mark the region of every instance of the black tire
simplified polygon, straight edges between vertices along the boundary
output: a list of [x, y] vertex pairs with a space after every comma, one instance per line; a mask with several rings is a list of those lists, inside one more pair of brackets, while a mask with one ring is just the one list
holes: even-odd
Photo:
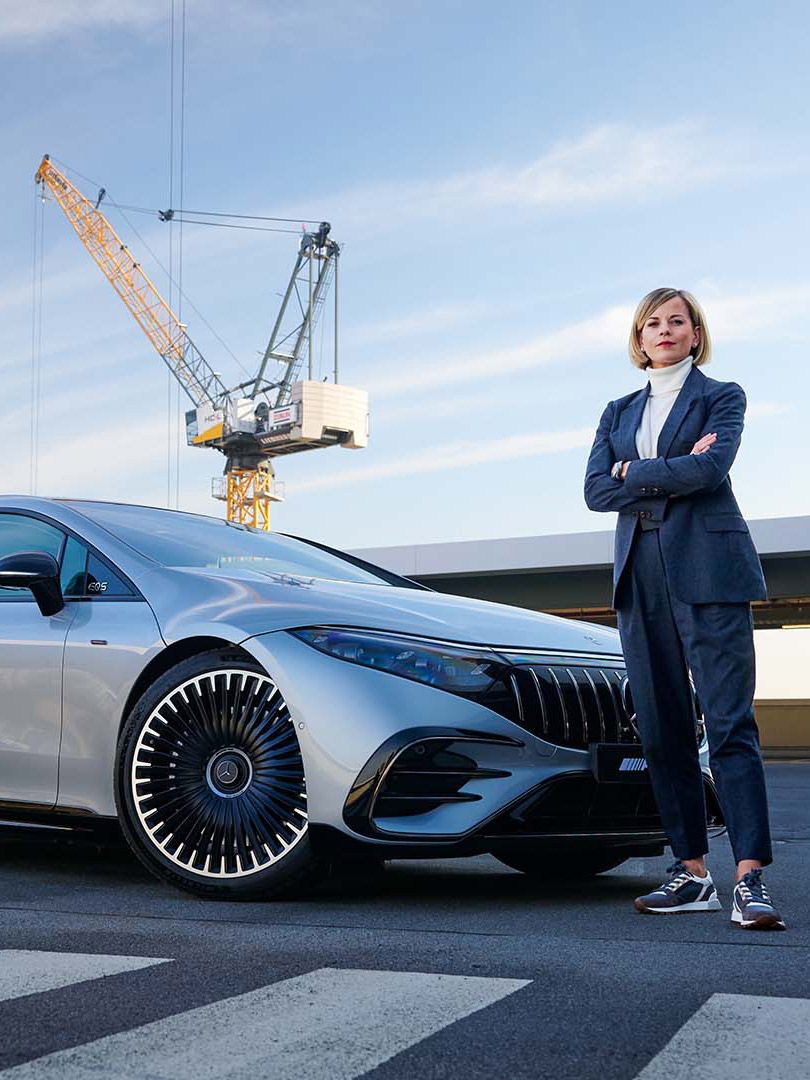
[[577, 854], [569, 852], [531, 851], [523, 852], [516, 850], [507, 852], [503, 851], [492, 852], [498, 860], [509, 867], [532, 877], [547, 879], [563, 879], [574, 880], [585, 879], [607, 871], [621, 865], [629, 856], [619, 851], [587, 851]]
[[146, 690], [124, 722], [119, 738], [115, 767], [115, 794], [122, 830], [128, 843], [141, 862], [160, 879], [192, 893], [212, 899], [278, 898], [301, 892], [323, 876], [327, 868], [312, 852], [308, 828], [305, 774], [300, 748], [285, 701], [267, 673], [243, 653], [222, 649], [207, 652], [178, 663]]

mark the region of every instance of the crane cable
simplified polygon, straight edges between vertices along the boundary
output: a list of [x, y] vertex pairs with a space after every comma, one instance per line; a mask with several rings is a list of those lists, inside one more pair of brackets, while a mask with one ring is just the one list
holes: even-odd
[[[176, 178], [182, 191], [184, 178], [185, 108], [186, 69], [185, 58], [186, 36], [186, 0], [180, 0], [179, 84], [177, 79], [176, 56], [177, 15], [175, 0], [171, 0], [170, 11], [171, 23], [170, 40], [170, 150], [169, 199], [173, 201]], [[167, 504], [179, 509], [180, 435], [180, 395], [176, 380], [170, 377], [168, 385], [167, 418]], [[176, 284], [176, 306], [178, 321], [182, 324], [183, 227], [180, 223], [177, 248], [174, 244], [174, 223], [169, 221], [169, 262], [171, 275]], [[174, 476], [174, 487], [172, 487], [172, 472]]]
[[[174, 192], [174, 128], [175, 106], [174, 101], [175, 79], [175, 2], [171, 0], [170, 7], [169, 82], [169, 132], [168, 153], [169, 199], [173, 202]], [[174, 381], [171, 370], [167, 368], [167, 377], [166, 482], [167, 486], [166, 497], [166, 506], [171, 509], [172, 495], [171, 477], [173, 440], [172, 435], [173, 397]], [[174, 311], [174, 257], [173, 246], [174, 230], [170, 224], [168, 232], [169, 294], [169, 307]]]
[[[297, 225], [311, 225], [320, 224], [320, 219], [299, 217], [292, 218], [262, 215], [255, 215], [217, 211], [206, 211], [180, 207], [162, 210], [127, 205], [124, 209], [140, 213], [152, 215], [156, 214], [163, 220], [169, 220], [177, 214], [192, 214], [207, 217], [215, 217], [254, 221], [269, 221], [281, 223], [289, 223]], [[298, 228], [293, 230], [278, 230], [283, 231], [299, 232]], [[207, 224], [207, 222], [197, 222], [201, 224]]]
[[[323, 219], [303, 216], [291, 218], [266, 215], [256, 215], [218, 211], [210, 211], [179, 207], [166, 209], [151, 208], [117, 202], [105, 188], [104, 200], [121, 212], [125, 211], [155, 217], [167, 223], [184, 221], [186, 223], [215, 227], [300, 235], [303, 228], [320, 224]], [[87, 176], [58, 158], [52, 156], [51, 160], [61, 168], [97, 188], [103, 187], [98, 181]], [[231, 221], [273, 222], [285, 224], [294, 224], [297, 228], [281, 229], [255, 225], [233, 225]], [[230, 220], [220, 222], [201, 220], [203, 218], [221, 218]]]
[[44, 272], [44, 198], [35, 187], [32, 263], [32, 320], [31, 343], [30, 444], [29, 469], [29, 483], [31, 494], [36, 495], [38, 483], [38, 470], [39, 434], [41, 391], [41, 374]]
[[[169, 285], [169, 307], [174, 311], [171, 289], [177, 290], [177, 281], [173, 275], [131, 220], [125, 211], [134, 209], [119, 203], [110, 195], [109, 190], [105, 189], [104, 200], [119, 213], [129, 229], [137, 238], [140, 245], [148, 252], [155, 264], [166, 278]], [[195, 305], [189, 294], [183, 291], [182, 298], [231, 358], [247, 376], [251, 374], [226, 342]], [[51, 160], [63, 170], [84, 180], [92, 186], [99, 187], [98, 182], [86, 176], [59, 159], [52, 157]]]
[[[181, 0], [181, 12], [180, 94], [179, 119], [179, 197], [181, 204], [184, 200], [185, 172], [185, 110], [186, 88], [186, 0]], [[177, 433], [175, 443], [175, 509], [179, 509], [180, 491], [181, 444], [184, 416], [184, 410], [178, 383], [176, 390]], [[182, 325], [183, 289], [183, 259], [184, 221], [180, 218], [178, 236], [178, 319]]]

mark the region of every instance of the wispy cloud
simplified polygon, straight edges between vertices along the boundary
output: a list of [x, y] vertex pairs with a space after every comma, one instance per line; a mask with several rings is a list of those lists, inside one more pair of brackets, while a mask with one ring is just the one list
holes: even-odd
[[[557, 432], [528, 432], [485, 442], [474, 440], [455, 441], [435, 446], [427, 450], [393, 460], [355, 467], [350, 463], [340, 470], [288, 485], [293, 495], [308, 491], [329, 490], [339, 487], [354, 486], [377, 480], [449, 471], [481, 464], [554, 454], [571, 450], [589, 449], [593, 441], [595, 430], [591, 425]], [[786, 403], [762, 401], [749, 406], [748, 419], [756, 419], [790, 412], [792, 407]]]
[[366, 380], [374, 399], [390, 397], [462, 383], [466, 384], [477, 380], [496, 379], [506, 374], [529, 370], [576, 356], [616, 350], [617, 344], [624, 341], [632, 314], [633, 306], [628, 304], [608, 308], [594, 315], [512, 346], [447, 356], [437, 354], [422, 360], [421, 364], [398, 363], [392, 374]]
[[795, 406], [791, 403], [767, 401], [749, 401], [746, 410], [746, 420], [759, 419], [788, 414], [795, 411]]
[[721, 342], [739, 342], [752, 341], [770, 337], [782, 341], [807, 341], [807, 321], [810, 314], [810, 281], [799, 281], [791, 284], [778, 284], [730, 294], [717, 287], [709, 288], [699, 296], [706, 313], [714, 340]]
[[[716, 131], [703, 121], [685, 119], [665, 125], [645, 128], [621, 123], [603, 124], [540, 149], [534, 157], [502, 161], [487, 168], [438, 173], [432, 177], [355, 185], [346, 189], [303, 192], [293, 204], [256, 205], [250, 192], [243, 195], [253, 212], [292, 217], [325, 215], [334, 223], [336, 237], [350, 241], [353, 251], [362, 251], [366, 235], [403, 233], [418, 223], [476, 221], [475, 215], [543, 211], [566, 209], [583, 211], [608, 204], [635, 205], [725, 182], [739, 184], [748, 178], [808, 171], [810, 164], [806, 154], [776, 144], [766, 149], [746, 131]], [[132, 21], [133, 27], [165, 17], [164, 5], [150, 0], [124, 0], [118, 5], [101, 0], [44, 0], [44, 6], [26, 7], [11, 0], [0, 0], [0, 35], [23, 36], [26, 26], [35, 35], [63, 30]], [[260, 244], [261, 233], [205, 230], [196, 254], [200, 259]], [[369, 19], [379, 5], [356, 2], [343, 12], [342, 18]], [[237, 9], [252, 12], [255, 19], [282, 19], [274, 4], [264, 14], [246, 4]], [[192, 232], [187, 241], [186, 257], [195, 258]], [[136, 240], [124, 223], [120, 227], [135, 247]], [[315, 24], [316, 2], [305, 15]], [[193, 0], [203, 10], [212, 0]], [[74, 5], [81, 13], [76, 23], [71, 16]], [[117, 196], [126, 202], [120, 184], [115, 186]], [[453, 307], [436, 309], [438, 318]]]
[[[197, 16], [196, 25], [208, 30], [215, 19], [221, 32], [224, 11], [230, 30], [248, 31], [253, 35], [270, 33], [286, 42], [301, 41], [303, 35], [309, 46], [324, 44], [364, 27], [375, 28], [388, 14], [382, 0], [343, 0], [339, 6], [320, 0], [298, 0], [294, 6], [283, 0], [229, 0], [226, 10], [214, 0], [186, 0], [186, 8]], [[167, 0], [40, 0], [35, 4], [27, 4], [14, 0], [0, 0], [0, 41], [21, 42], [78, 34], [96, 30], [124, 30], [142, 32], [168, 22]]]
[[101, 28], [122, 29], [142, 29], [166, 19], [166, 0], [40, 0], [35, 4], [21, 3], [17, 0], [0, 0], [0, 40], [32, 40]]
[[372, 419], [372, 438], [375, 431], [403, 420], [425, 422], [433, 422], [447, 419], [463, 414], [473, 417], [480, 417], [492, 408], [492, 392], [488, 388], [473, 394], [455, 393], [441, 396], [437, 395], [421, 396], [414, 400], [404, 399], [393, 404], [385, 404], [373, 410]]
[[[92, 497], [129, 497], [130, 486], [142, 479], [152, 480], [165, 474], [166, 440], [165, 420], [156, 417], [145, 421], [131, 421], [127, 422], [126, 442], [122, 443], [120, 424], [96, 429], [86, 434], [50, 440], [38, 456], [38, 492], [50, 494], [88, 494]], [[4, 489], [11, 491], [27, 491], [29, 486], [28, 457], [20, 455], [8, 462], [4, 477]]]
[[[436, 353], [413, 362], [402, 360], [392, 367], [392, 374], [367, 378], [366, 383], [375, 400], [395, 397], [441, 387], [499, 378], [507, 374], [533, 370], [549, 364], [585, 357], [612, 355], [624, 348], [635, 304], [629, 303], [612, 306], [585, 318], [511, 346], [449, 355]], [[723, 293], [717, 290], [701, 298], [715, 344], [783, 340], [806, 340], [807, 319], [810, 315], [810, 281], [736, 293]]]
[[328, 203], [336, 207], [335, 220], [375, 222], [375, 227], [394, 226], [404, 219], [466, 216], [499, 208], [519, 210], [591, 207], [611, 202], [636, 203], [670, 195], [677, 195], [726, 180], [737, 183], [744, 178], [807, 169], [810, 162], [804, 157], [776, 149], [766, 155], [741, 133], [712, 131], [704, 122], [685, 120], [646, 129], [622, 123], [603, 124], [576, 137], [558, 141], [534, 159], [504, 163], [485, 169], [475, 169], [430, 179], [369, 186], [335, 195]]
[[436, 333], [469, 321], [474, 318], [485, 318], [488, 310], [480, 304], [464, 304], [442, 305], [406, 314], [400, 317], [361, 324], [349, 330], [345, 336], [345, 343], [355, 346], [377, 344]]
[[349, 486], [372, 480], [439, 472], [485, 463], [511, 460], [590, 447], [594, 434], [594, 427], [584, 427], [578, 429], [556, 432], [535, 432], [510, 436], [485, 443], [473, 440], [450, 442], [396, 460], [352, 468], [348, 466], [341, 470], [289, 485], [294, 493]]
[[[57, 253], [54, 259], [49, 252], [47, 275], [43, 279], [43, 295], [49, 299], [66, 299], [94, 287], [99, 271], [88, 262], [86, 264], [77, 258], [76, 251], [71, 243], [70, 262], [64, 257], [62, 247]], [[0, 284], [0, 312], [9, 315], [21, 313], [30, 318], [32, 299], [31, 271], [30, 264], [26, 268], [28, 281], [20, 282], [21, 273], [11, 275]]]

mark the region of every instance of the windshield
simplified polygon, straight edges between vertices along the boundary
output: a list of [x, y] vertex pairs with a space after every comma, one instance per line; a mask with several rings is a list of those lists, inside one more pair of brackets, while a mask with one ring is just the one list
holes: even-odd
[[143, 555], [165, 566], [248, 570], [271, 574], [287, 574], [379, 585], [420, 588], [416, 583], [343, 553], [278, 533], [269, 533], [211, 517], [147, 507], [77, 501], [69, 504]]

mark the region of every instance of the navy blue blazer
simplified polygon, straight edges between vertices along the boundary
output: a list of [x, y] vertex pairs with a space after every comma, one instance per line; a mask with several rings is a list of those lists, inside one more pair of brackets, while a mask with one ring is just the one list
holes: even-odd
[[[746, 403], [745, 393], [737, 383], [714, 380], [693, 366], [676, 398], [660, 434], [655, 458], [639, 460], [635, 439], [650, 386], [609, 403], [602, 414], [588, 462], [584, 488], [586, 505], [594, 511], [619, 512], [614, 549], [613, 604], [639, 518], [660, 522], [660, 539], [668, 585], [677, 598], [688, 603], [724, 603], [767, 599], [766, 587], [759, 557], [732, 491], [729, 473], [741, 441]], [[690, 452], [698, 438], [713, 431], [718, 437], [708, 451], [693, 456]], [[616, 461], [631, 461], [624, 481], [611, 479], [610, 469]]]

